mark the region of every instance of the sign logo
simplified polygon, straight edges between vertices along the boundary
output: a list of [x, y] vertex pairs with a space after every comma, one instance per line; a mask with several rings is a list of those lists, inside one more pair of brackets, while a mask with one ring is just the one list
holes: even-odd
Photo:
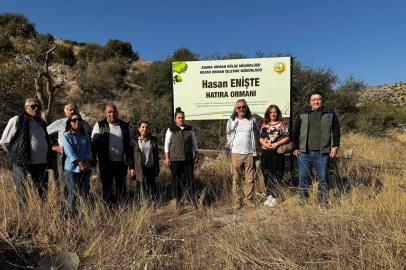
[[281, 62], [279, 62], [275, 64], [274, 69], [275, 72], [280, 75], [285, 72], [286, 68], [285, 64]]

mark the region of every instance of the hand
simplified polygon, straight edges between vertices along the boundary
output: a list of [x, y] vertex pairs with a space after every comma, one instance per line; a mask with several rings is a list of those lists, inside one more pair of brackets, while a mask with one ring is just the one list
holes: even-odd
[[294, 150], [294, 154], [297, 158], [298, 157], [300, 150]]
[[85, 171], [88, 170], [89, 167], [88, 164], [84, 163], [80, 161], [79, 164], [81, 171]]
[[194, 164], [198, 163], [199, 157], [197, 156], [195, 156], [194, 160]]
[[165, 163], [168, 167], [169, 166], [171, 165], [170, 161], [171, 160], [167, 158], [165, 161]]
[[63, 151], [62, 147], [61, 147], [57, 145], [53, 146], [52, 145], [52, 150], [57, 152], [62, 153]]
[[135, 170], [130, 170], [131, 176], [134, 178], [136, 175]]
[[338, 148], [334, 148], [334, 146], [331, 150], [330, 156], [333, 160], [337, 154]]
[[274, 150], [278, 147], [278, 143], [270, 143], [270, 146], [268, 148], [272, 150]]

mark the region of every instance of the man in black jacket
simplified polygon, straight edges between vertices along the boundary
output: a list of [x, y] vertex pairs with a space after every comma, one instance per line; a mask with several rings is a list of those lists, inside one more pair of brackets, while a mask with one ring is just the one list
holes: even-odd
[[10, 119], [3, 133], [0, 144], [6, 152], [10, 154], [13, 165], [13, 176], [16, 187], [16, 197], [19, 203], [23, 202], [21, 193], [27, 174], [30, 174], [34, 184], [38, 191], [40, 196], [44, 197], [47, 189], [48, 181], [48, 169], [52, 167], [51, 155], [52, 157], [50, 140], [46, 129], [47, 125], [41, 118], [42, 106], [40, 100], [33, 98], [28, 98], [25, 103], [25, 113]]
[[116, 196], [118, 199], [123, 198], [126, 193], [126, 181], [129, 161], [133, 149], [129, 141], [134, 138], [128, 123], [118, 119], [118, 112], [117, 107], [113, 104], [108, 104], [105, 108], [105, 114], [106, 118], [96, 124], [93, 129], [91, 145], [94, 157], [93, 160], [96, 160], [96, 155], [99, 162], [100, 178], [102, 183], [103, 195], [103, 199], [108, 203], [115, 203], [116, 199], [113, 194], [113, 178], [116, 183]]
[[329, 165], [330, 158], [334, 158], [338, 151], [340, 140], [340, 131], [339, 122], [337, 117], [333, 110], [323, 106], [323, 98], [321, 92], [316, 92], [311, 95], [310, 102], [312, 108], [306, 108], [301, 111], [296, 120], [293, 135], [294, 149], [294, 153], [298, 158], [299, 182], [300, 194], [301, 198], [307, 198], [309, 195], [307, 190], [308, 186], [309, 172], [314, 166], [319, 183], [318, 187], [319, 201], [325, 202], [327, 191], [326, 177]]

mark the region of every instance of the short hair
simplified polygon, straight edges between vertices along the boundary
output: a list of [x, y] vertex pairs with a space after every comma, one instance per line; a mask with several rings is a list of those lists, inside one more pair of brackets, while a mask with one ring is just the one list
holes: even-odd
[[[143, 123], [147, 124], [149, 128], [150, 126], [150, 124], [146, 121], [141, 121], [140, 123], [139, 121], [138, 128], [140, 128]], [[147, 137], [152, 137], [152, 135], [150, 131], [147, 135]], [[140, 133], [137, 128], [137, 133], [140, 137]]]
[[264, 115], [264, 123], [267, 124], [270, 122], [270, 118], [269, 116], [272, 109], [276, 109], [276, 110], [278, 114], [278, 120], [281, 121], [282, 121], [282, 117], [281, 113], [282, 114], [278, 106], [273, 104], [274, 105], [270, 105], [267, 109]]
[[182, 114], [185, 115], [185, 114], [181, 109], [181, 107], [177, 107], [175, 110], [175, 112], [174, 117], [175, 119], [178, 114]]
[[41, 101], [39, 99], [35, 98], [29, 98], [25, 101], [25, 105], [23, 106], [28, 106], [31, 101], [39, 102], [41, 105]]
[[66, 113], [67, 112], [66, 107], [66, 106], [70, 104], [74, 105], [74, 107], [78, 107], [76, 105], [72, 103], [69, 103], [65, 105], [64, 108], [64, 112]]
[[112, 103], [108, 103], [105, 107], [105, 110], [110, 107], [116, 108], [117, 111], [117, 106], [116, 105]]
[[310, 98], [311, 100], [311, 96], [316, 95], [320, 95], [323, 99], [323, 94], [319, 91], [313, 91], [312, 93], [311, 91]]
[[[236, 105], [239, 102], [243, 102], [245, 103], [247, 108], [246, 113], [246, 117], [249, 121], [252, 117], [252, 115], [248, 105], [246, 101], [244, 100], [246, 99], [239, 99], [238, 101], [237, 99]], [[234, 109], [233, 114], [232, 112], [231, 118], [233, 121], [237, 117], [238, 113], [237, 114], [236, 107], [238, 106], [235, 106]]]

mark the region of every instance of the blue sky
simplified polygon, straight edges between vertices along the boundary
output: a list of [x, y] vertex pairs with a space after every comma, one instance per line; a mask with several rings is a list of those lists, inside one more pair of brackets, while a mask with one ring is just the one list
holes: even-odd
[[49, 32], [55, 37], [104, 45], [110, 39], [117, 39], [131, 42], [134, 51], [139, 51], [141, 58], [150, 61], [160, 60], [166, 56], [172, 54], [177, 48], [185, 46], [203, 56], [215, 52], [239, 52], [251, 58], [255, 57], [255, 51], [259, 50], [267, 54], [275, 52], [292, 53], [302, 62], [313, 61], [317, 67], [330, 66], [341, 79], [353, 74], [355, 78], [362, 79], [370, 86], [386, 84], [402, 81], [406, 82], [406, 0], [386, 1], [359, 1], [301, 0], [235, 1], [208, 0], [204, 1], [122, 0], [109, 1], [103, 0], [62, 1], [58, 0], [37, 1], [27, 0], [0, 0], [0, 13], [7, 12], [22, 13], [35, 23], [37, 31], [41, 33]]

